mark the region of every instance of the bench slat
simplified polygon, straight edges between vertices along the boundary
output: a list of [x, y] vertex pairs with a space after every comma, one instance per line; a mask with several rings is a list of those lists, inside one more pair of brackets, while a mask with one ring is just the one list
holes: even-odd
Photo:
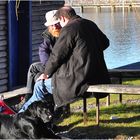
[[121, 93], [126, 94], [137, 94], [135, 95], [140, 94], [140, 86], [134, 85], [127, 85], [113, 84], [101, 84], [99, 85], [90, 85], [88, 89], [87, 88], [87, 92], [97, 92], [102, 93], [100, 92], [104, 93], [108, 93], [119, 94], [123, 94]]

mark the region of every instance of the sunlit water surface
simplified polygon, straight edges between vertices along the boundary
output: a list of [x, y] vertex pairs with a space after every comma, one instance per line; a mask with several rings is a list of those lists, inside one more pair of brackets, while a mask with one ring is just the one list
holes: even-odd
[[95, 9], [89, 8], [91, 9], [85, 9], [83, 14], [78, 11], [76, 11], [79, 15], [83, 17], [91, 20], [95, 22], [104, 33], [106, 34], [110, 41], [110, 47], [104, 51], [104, 54], [106, 62], [108, 69], [110, 69], [118, 67], [137, 62], [140, 62], [140, 10], [138, 9], [136, 9], [130, 12], [126, 11], [124, 13], [122, 10], [118, 10], [115, 12], [110, 12], [110, 9], [102, 9], [102, 11], [100, 12], [96, 12]]

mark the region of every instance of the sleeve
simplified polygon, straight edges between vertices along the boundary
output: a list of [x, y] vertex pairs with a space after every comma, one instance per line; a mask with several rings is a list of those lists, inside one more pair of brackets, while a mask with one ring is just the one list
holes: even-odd
[[[73, 43], [74, 38], [73, 38], [71, 33], [70, 32], [71, 31], [66, 30], [62, 30], [60, 35], [57, 41], [52, 50], [52, 53], [51, 53], [47, 63], [45, 67], [45, 75], [48, 75], [50, 78], [53, 74], [61, 65], [67, 61], [67, 58], [68, 60], [71, 54], [73, 49], [72, 47], [74, 46]], [[68, 33], [69, 32], [69, 35]]]
[[49, 40], [44, 39], [44, 41], [41, 45], [40, 43], [39, 50], [39, 57], [41, 62], [45, 65], [47, 63], [51, 50], [51, 44], [47, 41]]

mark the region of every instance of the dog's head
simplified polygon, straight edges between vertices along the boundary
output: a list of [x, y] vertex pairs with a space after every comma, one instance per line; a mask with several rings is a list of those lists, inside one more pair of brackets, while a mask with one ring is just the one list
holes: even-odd
[[44, 123], [49, 122], [51, 121], [53, 114], [53, 108], [54, 106], [49, 103], [45, 101], [36, 101], [32, 103], [25, 112], [27, 114], [33, 117], [38, 117], [42, 119]]

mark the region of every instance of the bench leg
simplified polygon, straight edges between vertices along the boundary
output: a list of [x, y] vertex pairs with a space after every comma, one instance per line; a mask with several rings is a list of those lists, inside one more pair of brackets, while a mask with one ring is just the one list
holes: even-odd
[[119, 94], [119, 101], [122, 105], [122, 94]]
[[83, 97], [83, 120], [85, 126], [87, 123], [87, 106], [86, 97]]
[[110, 94], [105, 98], [107, 99], [106, 102], [106, 106], [109, 106], [110, 104]]
[[99, 99], [100, 98], [96, 98], [96, 122], [98, 127], [99, 125], [100, 119], [99, 121], [100, 112]]

